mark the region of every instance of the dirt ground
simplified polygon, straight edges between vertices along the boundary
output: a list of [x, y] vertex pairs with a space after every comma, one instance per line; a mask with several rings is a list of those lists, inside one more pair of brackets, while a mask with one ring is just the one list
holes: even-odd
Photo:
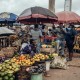
[[80, 54], [75, 54], [73, 60], [73, 61], [68, 62], [69, 67], [70, 68], [66, 70], [58, 69], [51, 69], [49, 73], [50, 75], [50, 77], [45, 77], [44, 80], [80, 80]]

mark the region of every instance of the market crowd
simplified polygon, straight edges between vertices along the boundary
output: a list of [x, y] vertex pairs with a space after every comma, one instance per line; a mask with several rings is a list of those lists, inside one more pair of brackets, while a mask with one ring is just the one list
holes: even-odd
[[41, 45], [44, 44], [51, 44], [52, 40], [53, 41], [57, 44], [54, 48], [55, 48], [55, 52], [59, 54], [57, 55], [63, 56], [61, 57], [65, 57], [65, 48], [67, 48], [69, 57], [66, 59], [69, 61], [71, 61], [73, 56], [73, 49], [76, 39], [77, 31], [76, 33], [75, 27], [74, 25], [70, 23], [71, 24], [66, 24], [60, 23], [59, 25], [55, 27], [54, 23], [52, 27], [53, 28], [47, 29], [49, 28], [45, 25], [41, 24], [37, 24], [29, 26], [28, 26], [24, 29], [25, 30], [21, 29], [18, 34], [19, 38], [17, 39], [21, 39], [21, 43], [19, 51], [20, 54], [30, 54], [32, 56], [35, 54], [40, 53]]

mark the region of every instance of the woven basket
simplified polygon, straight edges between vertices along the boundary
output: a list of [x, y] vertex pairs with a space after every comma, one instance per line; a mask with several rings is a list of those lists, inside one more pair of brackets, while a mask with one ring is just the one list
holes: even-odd
[[47, 53], [51, 53], [55, 52], [55, 48], [41, 48], [41, 50], [39, 51]]

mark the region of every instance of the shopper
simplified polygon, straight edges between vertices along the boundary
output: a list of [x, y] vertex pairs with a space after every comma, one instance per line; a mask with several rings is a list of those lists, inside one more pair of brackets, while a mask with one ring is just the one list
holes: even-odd
[[64, 29], [63, 23], [60, 23], [56, 30], [57, 37], [56, 40], [57, 45], [56, 48], [57, 53], [61, 56], [64, 56], [65, 43], [64, 32], [63, 27]]
[[68, 48], [69, 56], [68, 60], [71, 61], [73, 56], [73, 49], [75, 41], [76, 37], [75, 39], [77, 33], [76, 32], [74, 28], [74, 25], [71, 24], [66, 28], [65, 33], [65, 37], [67, 48]]

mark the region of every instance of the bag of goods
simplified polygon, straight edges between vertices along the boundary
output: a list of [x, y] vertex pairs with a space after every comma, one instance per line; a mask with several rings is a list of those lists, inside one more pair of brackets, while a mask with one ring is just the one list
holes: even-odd
[[51, 63], [51, 68], [56, 68], [63, 69], [67, 69], [68, 68], [67, 63], [67, 62], [66, 58], [62, 58], [59, 56], [55, 56], [53, 61]]

